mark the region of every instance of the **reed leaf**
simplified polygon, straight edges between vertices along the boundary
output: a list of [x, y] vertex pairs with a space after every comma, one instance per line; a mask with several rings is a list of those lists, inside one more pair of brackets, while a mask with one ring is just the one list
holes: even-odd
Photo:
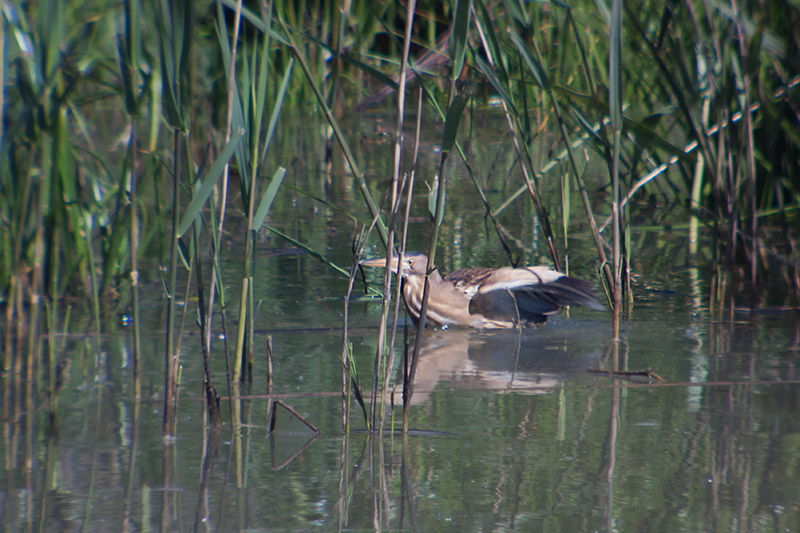
[[276, 97], [273, 111], [270, 117], [270, 121], [267, 129], [267, 133], [263, 148], [261, 155], [261, 159], [265, 159], [274, 134], [278, 118], [284, 102], [288, 85], [293, 70], [294, 60], [292, 57], [287, 65], [286, 70]]
[[160, 46], [159, 45], [162, 85], [162, 95], [165, 99], [164, 106], [168, 123], [174, 128], [180, 131], [186, 131], [188, 127], [186, 114], [189, 96], [187, 91], [190, 84], [185, 79], [188, 72], [191, 49], [192, 34], [194, 25], [194, 11], [190, 2], [171, 2], [167, 0], [160, 0], [155, 3], [156, 17]]
[[502, 82], [490, 65], [489, 65], [480, 57], [476, 55], [476, 65], [481, 73], [484, 75], [490, 84], [505, 103], [510, 112], [513, 116], [517, 116], [519, 114], [507, 89], [507, 82]]
[[280, 167], [275, 173], [260, 202], [253, 219], [253, 230], [258, 231], [267, 215], [285, 175], [287, 169]]
[[[251, 9], [245, 5], [241, 5], [241, 14], [243, 18], [255, 28], [263, 33], [267, 33], [271, 39], [274, 39], [284, 46], [289, 46], [289, 42], [284, 36], [277, 32], [256, 13]], [[225, 6], [232, 11], [236, 11], [238, 2], [235, 0], [218, 0], [219, 7]]]
[[184, 212], [178, 227], [177, 233], [179, 237], [183, 235], [200, 215], [202, 210], [221, 177], [222, 177], [225, 166], [233, 155], [244, 134], [244, 130], [240, 130], [234, 132], [229, 141], [201, 181], [202, 185], [194, 195], [189, 205]]
[[361, 171], [353, 155], [348, 142], [337, 121], [330, 110], [324, 97], [301, 51], [287, 30], [287, 37], [294, 55], [298, 61], [315, 96], [318, 104], [322, 109], [328, 122], [331, 126], [347, 161], [350, 167], [363, 198], [372, 217], [379, 216], [377, 227], [384, 245], [388, 245], [388, 231], [382, 217], [380, 216], [378, 207], [368, 187]]
[[[436, 221], [436, 208], [438, 204], [438, 197], [440, 189], [440, 179], [438, 174], [434, 176], [433, 184], [429, 187], [428, 200], [428, 211], [431, 217], [431, 220]], [[442, 189], [442, 194], [446, 196], [446, 191]], [[441, 222], [441, 216], [440, 219]]]
[[449, 105], [446, 115], [441, 149], [444, 154], [450, 153], [456, 141], [460, 122], [464, 109], [469, 99], [464, 95], [457, 95]]
[[532, 55], [527, 44], [523, 40], [522, 38], [514, 28], [508, 28], [508, 34], [512, 42], [517, 48], [518, 51], [529, 71], [534, 77], [539, 87], [546, 91], [551, 89], [551, 83], [549, 78], [538, 59]]
[[453, 23], [453, 30], [450, 41], [450, 59], [452, 66], [452, 74], [453, 79], [457, 79], [460, 75], [463, 69], [468, 43], [472, 0], [456, 0], [455, 13]]

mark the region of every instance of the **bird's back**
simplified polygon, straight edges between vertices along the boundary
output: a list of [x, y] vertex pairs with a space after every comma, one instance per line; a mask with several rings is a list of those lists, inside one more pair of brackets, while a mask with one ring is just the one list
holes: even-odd
[[483, 282], [487, 280], [497, 269], [487, 268], [467, 268], [461, 270], [455, 271], [445, 276], [443, 282], [452, 284], [457, 289], [465, 292], [469, 297], [473, 296]]

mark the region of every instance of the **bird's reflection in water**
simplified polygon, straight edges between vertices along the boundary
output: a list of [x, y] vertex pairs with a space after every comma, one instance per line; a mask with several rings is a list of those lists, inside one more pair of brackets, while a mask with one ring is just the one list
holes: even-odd
[[[545, 327], [524, 329], [519, 333], [513, 330], [483, 331], [468, 329], [429, 330], [425, 333], [416, 372], [412, 405], [425, 404], [435, 390], [457, 389], [480, 390], [499, 392], [519, 392], [529, 394], [543, 394], [555, 388], [571, 377], [584, 376], [587, 369], [596, 368], [602, 353], [603, 338], [606, 334], [603, 323], [575, 320], [556, 321]], [[394, 405], [402, 403], [401, 386], [397, 386]], [[413, 348], [413, 334], [410, 346], [409, 353]]]

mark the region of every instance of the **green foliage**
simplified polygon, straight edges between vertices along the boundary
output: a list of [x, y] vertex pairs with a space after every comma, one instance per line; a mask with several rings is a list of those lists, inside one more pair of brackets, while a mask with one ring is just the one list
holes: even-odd
[[[229, 308], [223, 266], [226, 208], [235, 201], [238, 226], [247, 230], [243, 262], [236, 355], [253, 355], [254, 321], [259, 282], [283, 286], [282, 272], [256, 273], [258, 232], [263, 228], [345, 277], [351, 250], [330, 251], [321, 230], [308, 238], [290, 230], [298, 214], [282, 192], [288, 190], [306, 204], [346, 213], [355, 233], [374, 219], [384, 243], [391, 243], [381, 201], [385, 165], [372, 174], [345, 122], [354, 110], [382, 105], [397, 89], [405, 16], [404, 5], [396, 2], [245, 2], [239, 14], [237, 0], [92, 2], [10, 0], [3, 3], [2, 134], [0, 145], [0, 299], [6, 305], [7, 331], [30, 309], [30, 339], [39, 334], [38, 305], [47, 301], [49, 331], [58, 329], [58, 301], [68, 294], [81, 294], [92, 307], [95, 325], [100, 330], [101, 309], [127, 308], [126, 295], [136, 273], [156, 280], [171, 246], [170, 281], [164, 286], [171, 303], [169, 335], [172, 344], [178, 291], [188, 281], [212, 279], [224, 318]], [[550, 219], [576, 220], [570, 193], [575, 182], [597, 247], [598, 261], [610, 282], [601, 231], [593, 212], [610, 213], [607, 190], [588, 191], [582, 174], [595, 173], [623, 200], [684, 205], [687, 219], [706, 225], [720, 241], [714, 260], [755, 287], [765, 278], [765, 261], [783, 272], [770, 278], [797, 291], [797, 232], [800, 222], [800, 134], [796, 123], [800, 106], [800, 8], [785, 3], [645, 2], [549, 2], [458, 0], [418, 2], [412, 32], [408, 102], [425, 95], [420, 120], [440, 127], [433, 140], [442, 140], [439, 173], [425, 204], [434, 221], [424, 229], [433, 259], [440, 228], [458, 227], [471, 209], [486, 215], [512, 264], [544, 241], [556, 267], [569, 240], [566, 222], [560, 243], [550, 228]], [[340, 187], [296, 185], [292, 161], [274, 161], [275, 145], [302, 144], [282, 119], [289, 111], [296, 120], [325, 119], [332, 133], [316, 131], [305, 142], [319, 148], [323, 178], [350, 173], [353, 181]], [[476, 151], [467, 132], [475, 111], [494, 115], [497, 102], [506, 121], [496, 134], [513, 140], [503, 184], [473, 169]], [[537, 217], [536, 237], [503, 228], [498, 218], [525, 193]], [[452, 171], [464, 169], [475, 190], [444, 196]], [[211, 262], [211, 272], [177, 278], [179, 252], [186, 270]], [[201, 315], [214, 317], [213, 296], [200, 294]], [[313, 301], [312, 289], [300, 287], [295, 301]], [[493, 241], [466, 254], [489, 254], [498, 246]], [[616, 240], [632, 256], [629, 231]], [[579, 164], [579, 149], [599, 165]], [[231, 175], [239, 194], [226, 196]], [[544, 201], [555, 190], [563, 194], [560, 202]], [[446, 163], [455, 152], [465, 165]], [[365, 210], [348, 201], [359, 194]], [[234, 377], [244, 374], [240, 358]], [[722, 302], [724, 289], [711, 289]], [[400, 176], [417, 170], [406, 164]]]
[[189, 205], [183, 213], [177, 232], [178, 236], [182, 236], [200, 216], [203, 209], [206, 205], [208, 199], [217, 186], [220, 178], [222, 178], [224, 169], [232, 156], [242, 138], [244, 131], [240, 130], [235, 132], [218, 157], [205, 175], [200, 181], [200, 185], [192, 199]]
[[[259, 190], [259, 183], [287, 162], [270, 163], [270, 145], [282, 136], [281, 113], [325, 115], [335, 135], [326, 140], [334, 152], [342, 150], [371, 216], [381, 215], [376, 195], [340, 122], [351, 108], [378, 104], [396, 89], [405, 13], [399, 5], [355, 2], [345, 12], [332, 4], [291, 2], [244, 5], [236, 27], [236, 1], [84, 3], [66, 0], [37, 3], [6, 2], [2, 15], [5, 33], [3, 135], [0, 147], [0, 221], [3, 225], [0, 293], [7, 302], [14, 285], [34, 294], [84, 293], [97, 304], [126, 285], [132, 254], [163, 260], [166, 214], [161, 179], [178, 170], [178, 208], [191, 207], [182, 216], [181, 231], [220, 207], [212, 182], [222, 178], [222, 162], [231, 150], [245, 213], [266, 221], [265, 206], [281, 209], [276, 180]], [[679, 204], [730, 243], [719, 257], [731, 265], [746, 264], [752, 281], [764, 273], [763, 259], [792, 264], [800, 202], [800, 141], [796, 120], [800, 67], [797, 6], [646, 2], [613, 16], [605, 2], [554, 3], [507, 1], [462, 0], [449, 3], [419, 2], [413, 24], [408, 99], [415, 100], [420, 85], [425, 95], [425, 116], [444, 124], [443, 151], [456, 150], [466, 164], [478, 196], [511, 260], [522, 251], [507, 241], [495, 218], [527, 190], [556, 264], [560, 254], [540, 192], [553, 179], [567, 195], [571, 187], [551, 171], [562, 168], [548, 156], [559, 151], [584, 198], [587, 219], [594, 225], [593, 209], [608, 212], [607, 204], [591, 205], [574, 149], [583, 147], [606, 166], [609, 185], [614, 164], [612, 130], [620, 133], [618, 164], [622, 201], [642, 199]], [[465, 111], [484, 110], [488, 102], [500, 102], [507, 119], [507, 134], [516, 142], [513, 163], [523, 169], [526, 183], [515, 183], [500, 207], [491, 205], [461, 143]], [[187, 198], [206, 159], [221, 161], [205, 171], [203, 197]], [[780, 223], [784, 240], [766, 247], [764, 226]], [[184, 141], [164, 140], [166, 130], [183, 135]], [[132, 253], [129, 239], [137, 233], [142, 240]], [[129, 147], [124, 155], [116, 154], [116, 139]], [[321, 197], [317, 191], [300, 191], [305, 198]], [[210, 140], [213, 147], [205, 157], [201, 146]], [[343, 210], [331, 196], [320, 200]], [[142, 216], [131, 217], [132, 201]], [[576, 204], [561, 200], [564, 212]], [[461, 216], [448, 205], [447, 216]], [[383, 219], [378, 231], [387, 238]], [[217, 120], [230, 112], [230, 122]]]

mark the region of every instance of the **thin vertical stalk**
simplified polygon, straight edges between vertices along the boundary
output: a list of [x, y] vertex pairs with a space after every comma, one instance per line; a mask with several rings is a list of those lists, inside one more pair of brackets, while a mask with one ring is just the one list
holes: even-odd
[[172, 226], [170, 240], [170, 262], [168, 290], [167, 337], [165, 359], [165, 384], [164, 415], [161, 432], [166, 436], [174, 435], [177, 404], [179, 359], [178, 336], [176, 329], [176, 309], [178, 252], [180, 233], [180, 180], [191, 173], [191, 156], [189, 131], [190, 127], [188, 112], [190, 95], [192, 94], [191, 59], [192, 32], [194, 20], [194, 3], [170, 3], [163, 1], [156, 4], [156, 19], [159, 31], [159, 43], [162, 83], [162, 92], [166, 98], [165, 117], [173, 132], [173, 173]]
[[135, 164], [136, 128], [135, 119], [131, 118], [131, 135], [129, 143], [128, 154], [130, 178], [130, 238], [131, 270], [130, 275], [133, 312], [133, 365], [134, 397], [138, 402], [141, 392], [141, 353], [139, 301], [139, 273], [138, 269], [139, 237], [139, 232], [137, 206], [138, 200], [137, 196]]
[[[141, 100], [139, 92], [139, 75], [138, 62], [141, 41], [140, 6], [139, 0], [125, 0], [125, 29], [124, 38], [120, 40], [120, 68], [124, 84], [126, 110], [129, 117], [130, 133], [125, 164], [125, 169], [129, 182], [129, 239], [131, 294], [133, 313], [133, 365], [134, 398], [137, 404], [141, 394], [141, 349], [139, 301], [139, 271], [138, 267], [139, 237], [136, 149], [138, 141], [136, 121]], [[87, 248], [92, 247], [89, 241]]]
[[699, 243], [699, 218], [697, 211], [702, 207], [700, 202], [703, 182], [704, 160], [703, 153], [698, 151], [695, 165], [691, 192], [690, 203], [691, 214], [690, 215], [688, 235], [689, 239], [689, 253], [694, 256], [697, 252]]
[[275, 417], [275, 404], [272, 396], [273, 394], [273, 339], [272, 335], [267, 335], [266, 342], [267, 368], [267, 411], [266, 426], [270, 432], [274, 429]]
[[194, 260], [197, 270], [197, 282], [198, 310], [201, 335], [201, 344], [204, 380], [204, 389], [206, 406], [212, 427], [216, 429], [220, 427], [219, 397], [213, 383], [210, 367], [210, 346], [206, 341], [205, 337], [202, 333], [207, 329], [207, 323], [210, 319], [206, 311], [204, 289], [204, 282], [202, 272], [202, 261], [200, 255], [199, 235], [200, 233], [200, 222], [196, 221], [194, 225], [194, 230], [192, 236], [194, 243]]
[[330, 78], [330, 83], [331, 89], [329, 95], [328, 105], [335, 113], [339, 106], [338, 98], [339, 98], [339, 80], [343, 62], [343, 49], [345, 41], [345, 34], [347, 22], [350, 14], [352, 4], [352, 0], [344, 0], [341, 6], [338, 10], [338, 22], [336, 35], [335, 56], [335, 61], [332, 62], [332, 70]]
[[[50, 200], [50, 195], [55, 179], [55, 170], [52, 165], [51, 141], [45, 137], [42, 141], [42, 158], [44, 162], [42, 174], [44, 178], [39, 186], [38, 204], [36, 210], [37, 227], [34, 239], [34, 255], [33, 274], [29, 294], [29, 306], [28, 340], [25, 377], [28, 386], [35, 389], [37, 382], [34, 378], [34, 357], [38, 352], [40, 344], [40, 315], [42, 302], [45, 252], [45, 233], [44, 214]], [[31, 391], [25, 396], [26, 408], [32, 408], [32, 395]]]
[[351, 267], [344, 303], [343, 318], [342, 350], [340, 357], [342, 366], [341, 383], [342, 388], [341, 392], [342, 410], [342, 431], [345, 435], [349, 434], [349, 416], [350, 398], [349, 391], [351, 390], [349, 386], [351, 379], [349, 363], [352, 357], [352, 352], [349, 340], [349, 333], [348, 329], [349, 319], [349, 307], [350, 299], [354, 285], [363, 246], [357, 246], [353, 263]]
[[178, 232], [179, 216], [179, 194], [180, 190], [179, 183], [181, 172], [180, 163], [181, 159], [179, 147], [181, 135], [176, 129], [173, 133], [173, 186], [172, 225], [170, 253], [169, 284], [167, 311], [167, 337], [165, 359], [165, 388], [164, 411], [162, 427], [162, 432], [165, 436], [171, 435], [174, 423], [174, 412], [175, 392], [177, 376], [175, 360], [178, 356], [175, 352], [175, 321], [176, 304], [175, 300], [177, 289]]
[[124, 502], [122, 528], [123, 533], [133, 530], [133, 523], [142, 524], [139, 520], [133, 520], [131, 516], [131, 508], [134, 507], [134, 488], [139, 486], [134, 483], [140, 478], [137, 474], [137, 460], [139, 456], [138, 442], [140, 422], [141, 403], [137, 398], [132, 404], [131, 431], [129, 437], [129, 450], [126, 463], [128, 469], [124, 491]]
[[[238, 385], [241, 381], [242, 363], [244, 356], [244, 347], [247, 311], [247, 297], [249, 293], [248, 287], [251, 279], [249, 275], [251, 270], [246, 266], [246, 270], [242, 280], [242, 285], [240, 294], [239, 313], [239, 318], [237, 332], [237, 340], [233, 356], [233, 370], [231, 379], [231, 383], [235, 388], [238, 393]], [[249, 256], [247, 255], [249, 244], [246, 245], [245, 257]], [[249, 243], [250, 237], [248, 234], [247, 240]], [[245, 265], [249, 263], [245, 258]]]
[[740, 5], [736, 0], [730, 1], [736, 28], [738, 48], [738, 58], [741, 71], [741, 91], [739, 97], [739, 102], [744, 124], [744, 142], [745, 146], [744, 167], [748, 199], [746, 203], [748, 229], [750, 245], [749, 253], [750, 295], [750, 304], [751, 310], [756, 308], [757, 304], [756, 286], [759, 251], [756, 182], [757, 175], [755, 161], [754, 138], [752, 115], [749, 111], [750, 107], [750, 99], [751, 79], [748, 65], [747, 36], [744, 30], [741, 18]]
[[[216, 228], [216, 234], [213, 239], [213, 248], [212, 271], [208, 300], [208, 316], [212, 318], [217, 290], [217, 281], [221, 274], [220, 270], [221, 266], [219, 251], [219, 246], [222, 240], [227, 206], [227, 194], [229, 182], [229, 165], [227, 162], [223, 169], [223, 173], [219, 203], [219, 219]], [[234, 60], [238, 46], [238, 39], [241, 21], [242, 0], [238, 0], [234, 16], [234, 28], [231, 49], [231, 59], [228, 73], [226, 126], [225, 131], [225, 145], [229, 143], [232, 136], [232, 128], [235, 84], [236, 61]], [[230, 366], [226, 334], [224, 343], [225, 347], [226, 377], [229, 398], [231, 396], [231, 376], [228, 370]], [[211, 347], [212, 331], [212, 325], [213, 321], [208, 319], [204, 333], [207, 345]], [[220, 286], [223, 327], [225, 327], [227, 313], [223, 290]], [[218, 16], [222, 17], [222, 6], [218, 3]], [[220, 35], [219, 39], [225, 39], [225, 35]]]
[[[423, 91], [421, 87], [419, 90], [413, 150], [412, 163], [412, 169], [408, 179], [403, 188], [406, 189], [405, 211], [403, 217], [399, 250], [399, 260], [401, 260], [406, 248], [408, 229], [414, 186], [419, 147], [422, 115]], [[391, 335], [389, 345], [390, 352], [393, 354], [396, 338], [397, 326], [400, 310], [400, 295], [402, 288], [402, 284], [399, 280], [395, 285], [394, 294], [394, 304]], [[404, 358], [407, 364], [407, 358], [408, 352], [406, 344], [408, 343], [404, 343]], [[393, 355], [387, 368], [388, 371], [392, 370], [394, 360]], [[388, 390], [384, 389], [383, 397], [385, 402]], [[403, 373], [404, 379], [408, 375], [407, 371]], [[393, 387], [392, 398], [392, 404], [394, 396], [394, 389]], [[388, 373], [385, 380], [388, 382]], [[383, 417], [381, 422], [383, 425]]]
[[462, 71], [467, 47], [467, 35], [470, 24], [471, 12], [471, 0], [458, 0], [454, 16], [454, 32], [451, 37], [450, 50], [451, 74], [447, 115], [445, 119], [438, 182], [431, 194], [435, 194], [435, 208], [433, 214], [433, 226], [429, 242], [428, 259], [421, 307], [417, 325], [417, 332], [408, 372], [405, 377], [403, 391], [403, 431], [408, 432], [411, 401], [415, 376], [427, 318], [428, 301], [430, 293], [430, 276], [436, 269], [435, 262], [439, 233], [444, 215], [449, 154], [456, 144], [458, 129], [467, 100], [464, 96], [456, 94], [456, 82]]
[[[5, 21], [0, 21], [0, 87], [6, 87], [5, 80], [6, 65], [5, 46]], [[4, 118], [5, 112], [5, 90], [0, 90], [0, 141], [5, 140], [5, 122]]]
[[621, 240], [620, 183], [619, 172], [622, 124], [621, 85], [621, 35], [622, 29], [621, 16], [621, 0], [614, 0], [612, 7], [611, 30], [611, 43], [609, 61], [609, 110], [611, 127], [613, 135], [612, 194], [613, 236], [613, 262], [614, 282], [612, 286], [613, 296], [613, 340], [618, 341], [620, 337], [620, 329], [622, 298], [622, 267]]
[[407, 364], [408, 372], [405, 378], [403, 392], [403, 431], [407, 432], [409, 428], [409, 419], [414, 380], [426, 324], [428, 303], [430, 291], [430, 275], [435, 269], [435, 256], [437, 248], [438, 237], [444, 210], [446, 164], [448, 151], [443, 150], [440, 165], [440, 175], [436, 192], [437, 196], [434, 218], [428, 253], [428, 261], [423, 293], [422, 303], [418, 320], [415, 341], [410, 360], [410, 364]]
[[349, 322], [349, 305], [356, 276], [367, 239], [377, 223], [377, 218], [373, 218], [371, 224], [366, 230], [362, 230], [356, 241], [354, 257], [349, 276], [345, 300], [343, 318], [342, 350], [340, 358], [342, 366], [342, 430], [345, 434], [349, 434], [349, 415], [351, 402], [350, 391], [354, 391], [357, 401], [361, 407], [367, 428], [371, 430], [370, 419], [365, 407], [358, 382], [355, 363], [353, 357], [352, 344], [349, 340], [348, 326]]
[[[607, 528], [613, 529], [615, 522], [614, 506], [615, 498], [614, 482], [616, 475], [616, 459], [617, 443], [619, 435], [619, 428], [621, 397], [622, 388], [618, 378], [613, 380], [611, 392], [611, 407], [609, 419], [609, 424], [605, 449], [609, 452], [606, 461], [607, 466], [606, 473], [606, 496], [605, 515]], [[619, 372], [620, 348], [627, 349], [622, 343], [614, 343], [611, 347], [612, 365], [612, 371]]]
[[[401, 202], [402, 192], [400, 188], [400, 180], [405, 106], [405, 95], [408, 66], [408, 58], [412, 36], [416, 0], [409, 0], [406, 9], [406, 23], [396, 105], [396, 122], [392, 179], [391, 188], [391, 212], [389, 222], [389, 244], [387, 257], [391, 258], [394, 248], [393, 244], [395, 231], [395, 225]], [[391, 286], [392, 272], [391, 268], [384, 268], [384, 294], [376, 357], [383, 357], [386, 331], [386, 325], [392, 298]], [[380, 431], [383, 429], [386, 402], [391, 370], [394, 364], [394, 349], [390, 342], [388, 357], [388, 361], [384, 361], [384, 369], [382, 379], [381, 396]], [[374, 410], [378, 376], [373, 379], [373, 394], [372, 423], [375, 428], [375, 414]], [[390, 337], [393, 341], [396, 323], [393, 323]]]

